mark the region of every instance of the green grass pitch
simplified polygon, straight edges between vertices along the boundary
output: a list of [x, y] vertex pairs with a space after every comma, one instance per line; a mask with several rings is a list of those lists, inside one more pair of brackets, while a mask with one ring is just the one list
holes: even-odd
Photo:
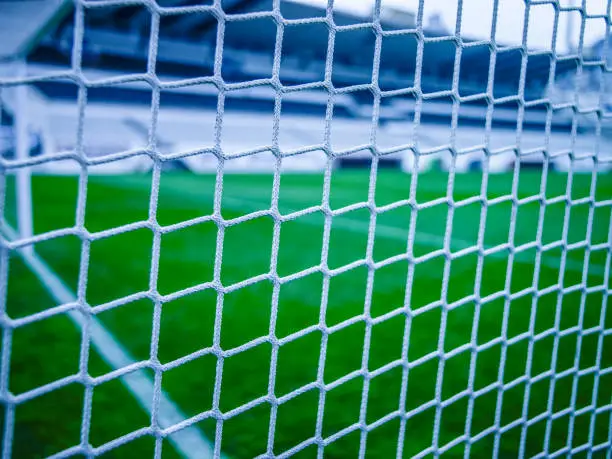
[[[229, 351], [270, 333], [270, 318], [276, 316], [275, 336], [280, 339], [323, 321], [335, 331], [327, 336], [323, 378], [330, 388], [325, 397], [321, 436], [328, 438], [359, 421], [362, 402], [367, 404], [365, 422], [370, 425], [399, 409], [414, 413], [405, 424], [404, 457], [412, 456], [431, 445], [437, 406], [428, 403], [437, 395], [452, 402], [441, 410], [438, 445], [443, 446], [465, 433], [468, 409], [473, 408], [470, 436], [486, 433], [471, 446], [474, 457], [491, 457], [495, 439], [496, 406], [501, 427], [500, 448], [502, 457], [515, 457], [521, 440], [524, 396], [530, 390], [527, 409], [526, 454], [542, 453], [546, 428], [550, 424], [550, 453], [563, 447], [608, 442], [612, 393], [612, 335], [603, 336], [597, 327], [612, 328], [612, 308], [602, 290], [585, 293], [579, 290], [560, 295], [554, 288], [539, 296], [503, 297], [533, 287], [537, 251], [532, 247], [515, 254], [511, 267], [506, 249], [485, 256], [480, 291], [475, 291], [478, 255], [471, 252], [451, 262], [444, 307], [440, 304], [445, 266], [443, 256], [423, 260], [411, 270], [405, 258], [385, 265], [374, 271], [372, 297], [366, 301], [369, 268], [359, 264], [330, 278], [326, 302], [322, 301], [324, 276], [318, 271], [280, 286], [277, 310], [272, 311], [273, 284], [265, 280], [223, 295], [220, 347]], [[18, 394], [78, 372], [81, 334], [66, 316], [58, 315], [13, 330], [8, 390]], [[22, 458], [47, 456], [80, 443], [84, 386], [75, 383], [18, 405], [15, 414], [13, 456]], [[86, 299], [92, 307], [148, 289], [153, 232], [142, 228], [91, 243]], [[158, 289], [162, 296], [213, 280], [217, 225], [205, 222], [162, 235]], [[164, 364], [212, 345], [217, 295], [212, 289], [163, 303], [160, 326], [159, 359]], [[85, 224], [93, 233], [148, 218], [151, 175], [89, 177]], [[262, 216], [225, 229], [220, 280], [226, 286], [269, 272], [274, 224], [270, 217]], [[96, 447], [151, 423], [149, 417], [117, 378], [94, 388], [89, 442]], [[225, 413], [267, 394], [272, 344], [265, 342], [224, 359], [219, 410]], [[178, 172], [162, 173], [157, 220], [165, 226], [212, 213], [215, 178]], [[163, 373], [162, 388], [188, 417], [211, 409], [217, 358], [210, 353]], [[324, 216], [315, 212], [281, 224], [277, 271], [281, 277], [321, 264]], [[78, 183], [77, 177], [33, 177], [34, 224], [36, 233], [74, 226]], [[315, 330], [279, 347], [274, 392], [278, 398], [316, 381], [323, 336]], [[149, 359], [153, 314], [152, 301], [142, 300], [99, 313], [99, 319], [138, 361]], [[315, 436], [320, 391], [312, 388], [278, 406], [273, 450], [277, 455]], [[222, 451], [230, 457], [253, 457], [266, 452], [271, 406], [264, 402], [223, 422]], [[518, 246], [535, 240], [540, 209], [538, 200], [513, 208], [512, 202], [502, 200], [488, 207], [484, 238], [487, 248], [507, 242], [514, 213], [516, 220], [514, 242]], [[356, 209], [332, 220], [327, 266], [333, 270], [365, 258], [368, 244], [369, 209]], [[223, 186], [222, 215], [226, 220], [269, 208], [273, 175], [226, 174]], [[56, 305], [16, 252], [10, 255], [6, 309], [10, 318], [21, 318]], [[373, 257], [377, 263], [405, 252], [411, 209], [406, 204], [377, 215]], [[70, 235], [36, 244], [35, 250], [75, 292], [77, 287], [81, 240]], [[322, 175], [282, 174], [279, 207], [283, 215], [321, 203]], [[560, 274], [561, 246], [544, 252], [536, 288], [581, 284], [585, 248], [567, 251], [567, 269]], [[450, 206], [442, 203], [417, 211], [414, 255], [418, 258], [441, 248]], [[332, 174], [331, 209], [368, 200], [368, 171], [339, 171]], [[455, 252], [476, 244], [482, 205], [474, 203], [454, 208], [451, 249]], [[390, 416], [367, 434], [366, 457], [396, 457], [400, 416]], [[378, 207], [409, 198], [410, 175], [380, 170], [374, 195]], [[542, 243], [562, 240], [566, 201], [558, 201], [545, 207]], [[445, 196], [448, 174], [435, 172], [418, 175], [417, 202], [424, 203]], [[357, 457], [361, 431], [356, 428], [325, 447], [324, 457]], [[567, 239], [571, 244], [586, 239], [589, 203], [571, 206]], [[154, 439], [146, 436], [107, 452], [107, 457], [145, 457], [153, 454]], [[456, 176], [453, 197], [457, 203], [480, 192], [481, 175], [475, 172]], [[585, 282], [590, 287], [603, 286], [607, 249], [591, 252]], [[608, 241], [611, 207], [595, 208], [590, 242], [597, 245]], [[522, 171], [518, 187], [519, 199], [539, 194], [541, 177], [538, 171]], [[489, 178], [488, 199], [511, 194], [512, 175], [494, 175]], [[477, 354], [473, 391], [481, 391], [471, 404], [468, 390], [472, 334], [484, 349]], [[564, 195], [568, 177], [562, 173], [548, 175], [546, 199]], [[573, 176], [571, 199], [589, 196], [591, 175]], [[407, 362], [422, 362], [409, 369], [405, 407], [399, 405], [404, 371], [402, 356], [406, 329]], [[594, 197], [600, 201], [612, 197], [611, 175], [599, 176]], [[361, 371], [365, 337], [369, 338], [367, 370], [374, 373], [365, 399]], [[92, 348], [88, 372], [95, 377], [112, 371]], [[15, 224], [13, 180], [8, 177], [5, 216]], [[215, 422], [208, 419], [197, 424], [209, 439], [214, 438]], [[478, 307], [473, 300], [454, 308], [458, 300], [476, 294], [488, 299]], [[312, 444], [297, 455], [301, 458], [317, 457], [317, 447]], [[161, 450], [164, 457], [178, 456], [166, 439]], [[449, 457], [463, 456], [464, 442], [448, 450]], [[366, 303], [376, 323], [369, 328], [363, 314]], [[505, 359], [502, 391], [497, 383], [502, 355]], [[463, 351], [439, 358], [439, 345], [446, 354], [463, 346]], [[587, 407], [593, 404], [604, 409], [595, 416]], [[571, 398], [583, 413], [573, 416]], [[437, 386], [438, 370], [443, 369], [443, 381]], [[406, 294], [406, 283], [411, 271], [411, 290]], [[599, 389], [594, 401], [593, 390], [597, 378]], [[549, 392], [555, 396], [549, 413]], [[349, 374], [341, 385], [332, 383]], [[578, 378], [576, 369], [588, 370]]]

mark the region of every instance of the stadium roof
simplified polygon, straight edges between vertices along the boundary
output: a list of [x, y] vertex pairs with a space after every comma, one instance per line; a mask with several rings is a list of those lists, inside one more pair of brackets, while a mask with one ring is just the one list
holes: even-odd
[[[150, 21], [150, 12], [145, 5], [132, 2], [124, 5], [87, 8], [85, 17], [84, 66], [140, 72], [146, 70]], [[222, 6], [229, 19], [225, 24], [223, 48], [222, 76], [227, 81], [242, 81], [270, 77], [277, 29], [271, 14], [273, 0], [222, 0]], [[196, 13], [163, 15], [160, 23], [157, 71], [161, 77], [168, 76], [188, 77], [212, 75], [217, 35], [217, 20], [208, 10]], [[302, 23], [296, 21], [284, 28], [280, 77], [284, 85], [323, 81], [329, 36], [323, 8], [284, 0], [281, 4], [281, 13], [285, 19], [294, 20], [318, 18], [319, 22]], [[371, 83], [374, 58], [375, 36], [371, 27], [366, 26], [338, 31], [335, 37], [332, 82], [338, 87]], [[383, 36], [379, 82], [381, 89], [388, 90], [411, 87], [414, 82], [418, 43], [415, 33], [406, 28], [406, 33]], [[425, 30], [421, 86], [426, 93], [451, 89], [455, 57], [458, 45], [453, 37], [440, 35], [441, 31]], [[459, 87], [461, 95], [479, 94], [486, 90], [491, 60], [491, 43], [463, 38], [463, 48], [461, 54]], [[73, 16], [68, 12], [56, 28], [44, 36], [29, 58], [34, 61], [65, 66], [69, 65], [72, 45]], [[503, 97], [517, 94], [524, 51], [519, 47], [502, 47], [498, 46], [495, 63], [494, 97]], [[548, 52], [530, 52], [526, 65], [525, 93], [528, 98], [539, 98], [548, 80], [553, 56]], [[359, 24], [368, 19], [343, 12], [334, 11], [334, 22], [340, 26]], [[156, 0], [161, 7], [176, 7], [202, 4], [202, 0]], [[556, 72], [563, 72], [577, 65], [571, 58], [556, 58]], [[398, 23], [382, 20], [383, 31], [398, 31]], [[266, 13], [246, 20], [238, 15], [251, 12]]]

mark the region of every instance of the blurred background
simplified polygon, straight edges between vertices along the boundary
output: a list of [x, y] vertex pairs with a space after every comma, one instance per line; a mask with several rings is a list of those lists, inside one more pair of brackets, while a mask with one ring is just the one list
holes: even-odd
[[373, 457], [542, 457], [610, 452], [612, 421], [612, 224], [612, 50], [610, 1], [381, 0], [379, 15], [366, 0], [207, 0], [0, 0], [0, 330], [0, 385], [2, 457]]
[[[328, 49], [329, 31], [323, 22], [299, 23], [301, 19], [325, 18], [325, 1], [281, 1], [281, 15], [294, 22], [283, 29], [279, 80], [288, 89], [282, 96], [278, 146], [287, 152], [324, 144], [326, 104], [332, 101], [331, 148], [342, 151], [368, 145], [374, 132], [378, 149], [392, 153], [381, 158], [381, 164], [410, 171], [414, 159], [408, 147], [418, 141], [419, 149], [436, 154], [422, 156], [419, 167], [449, 167], [451, 156], [443, 150], [451, 143], [453, 70], [458, 59], [458, 95], [469, 98], [458, 106], [453, 142], [457, 149], [472, 149], [457, 158], [458, 171], [481, 167], [486, 133], [489, 149], [518, 146], [526, 152], [525, 161], [540, 162], [545, 138], [553, 167], [568, 170], [567, 150], [572, 142], [574, 153], [593, 153], [598, 127], [605, 133], [598, 142], [609, 143], [610, 78], [598, 64], [612, 52], [606, 35], [605, 2], [590, 2], [584, 22], [577, 9], [557, 13], [550, 3], [530, 7], [524, 42], [530, 56], [522, 61], [525, 6], [500, 2], [495, 22], [491, 2], [477, 1], [465, 3], [460, 28], [456, 30], [457, 6], [433, 1], [423, 3], [423, 34], [432, 40], [423, 43], [422, 63], [417, 63], [418, 40], [416, 33], [389, 34], [382, 37], [378, 81], [381, 91], [394, 91], [414, 87], [417, 66], [420, 70], [420, 89], [427, 98], [421, 101], [420, 127], [413, 133], [416, 91], [390, 93], [381, 98], [377, 124], [371, 131], [375, 95], [366, 87], [372, 80], [376, 39], [371, 28], [349, 28], [336, 33], [332, 49]], [[188, 81], [213, 76], [215, 49], [222, 47], [219, 75], [229, 84], [271, 78], [277, 27], [270, 15], [225, 23], [222, 43], [218, 43], [218, 22], [209, 11], [161, 16], [154, 74], [164, 83], [176, 82], [161, 89], [156, 138], [161, 153], [178, 157], [173, 165], [196, 172], [215, 169], [208, 156], [187, 155], [192, 150], [214, 148], [218, 88], [210, 81]], [[90, 82], [119, 78], [116, 84], [93, 84], [87, 93], [87, 108], [82, 121], [84, 153], [92, 157], [146, 146], [151, 122], [152, 89], [148, 83], [133, 78], [121, 84], [121, 76], [147, 73], [151, 15], [144, 4], [87, 8], [84, 14], [81, 69]], [[56, 77], [38, 78], [69, 70], [73, 58], [74, 20], [69, 1], [2, 1], [2, 72], [8, 76], [19, 74], [38, 77], [25, 96], [29, 108], [28, 133], [31, 154], [48, 154], [75, 149], [78, 119], [78, 81]], [[251, 85], [225, 94], [222, 145], [227, 155], [271, 145], [275, 90], [269, 84]], [[386, 2], [381, 5], [381, 24], [384, 31], [415, 30], [418, 3]], [[339, 26], [355, 25], [372, 19], [372, 2], [335, 2], [334, 21]], [[9, 158], [14, 152], [14, 98], [4, 90], [0, 151]], [[225, 1], [221, 5], [227, 14], [271, 12], [272, 1]], [[326, 161], [313, 147], [311, 153], [284, 160], [285, 168], [321, 171]], [[228, 168], [270, 169], [275, 161], [254, 156], [227, 163]], [[512, 151], [501, 152], [491, 158], [491, 171], [508, 171], [514, 162]], [[332, 52], [331, 79], [334, 87], [348, 89], [330, 97], [322, 85], [328, 52]], [[137, 159], [101, 168], [115, 171], [146, 169], [146, 164]], [[39, 166], [47, 172], [68, 173], [72, 166], [58, 161]], [[486, 131], [486, 91], [493, 97], [491, 131]], [[165, 1], [158, 4], [165, 7], [206, 4], [207, 2]], [[338, 161], [339, 166], [362, 162], [363, 153]], [[496, 52], [491, 60], [491, 27], [494, 23]], [[520, 137], [516, 139], [519, 107], [523, 107]], [[546, 139], [546, 114], [550, 111], [550, 138]], [[23, 56], [27, 65], [9, 63], [16, 56]], [[289, 90], [304, 83], [313, 86], [302, 91]], [[525, 67], [524, 86], [519, 89], [523, 63]], [[581, 134], [571, 141], [572, 126]], [[456, 33], [463, 40], [460, 48], [453, 38]], [[573, 103], [582, 114], [574, 116]], [[600, 148], [602, 155], [608, 155], [609, 148]]]

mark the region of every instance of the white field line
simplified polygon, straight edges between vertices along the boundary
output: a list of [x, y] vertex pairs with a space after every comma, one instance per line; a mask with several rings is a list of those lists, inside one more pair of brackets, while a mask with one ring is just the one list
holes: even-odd
[[[332, 228], [338, 228], [348, 232], [367, 234], [369, 230], [369, 223], [343, 216], [335, 216], [332, 222]], [[376, 223], [376, 236], [407, 242], [408, 234], [408, 228], [390, 226]], [[414, 244], [442, 249], [444, 245], [444, 236], [416, 231], [415, 235]], [[252, 210], [259, 210], [267, 203], [233, 197], [223, 196], [223, 202], [231, 205], [231, 207]], [[553, 269], [559, 269], [561, 261], [559, 258], [541, 255], [540, 265]], [[460, 250], [476, 246], [476, 242], [471, 242], [451, 237], [451, 248]], [[565, 270], [579, 273], [583, 272], [583, 263], [566, 257]], [[536, 264], [532, 257], [519, 251], [514, 257], [514, 263], [520, 263], [530, 265]], [[604, 266], [593, 264], [588, 267], [588, 273], [604, 276]], [[505, 250], [485, 255], [489, 258], [506, 259], [508, 254]], [[319, 221], [311, 220], [307, 218], [301, 218], [296, 222], [313, 226], [321, 226]], [[284, 213], [294, 213], [292, 209], [283, 209]], [[491, 247], [484, 246], [485, 251]]]
[[[245, 210], [249, 211], [262, 210], [270, 201], [247, 199], [233, 196], [223, 195], [222, 204], [227, 204], [235, 210]], [[333, 220], [332, 227], [355, 233], [367, 233], [369, 229], [369, 223], [343, 216], [335, 216]], [[376, 223], [376, 235], [389, 239], [407, 242], [408, 228], [397, 227]], [[436, 234], [416, 231], [415, 235], [414, 244], [440, 249], [444, 246], [444, 237]], [[195, 198], [199, 200], [205, 194], [195, 193], [188, 187], [175, 187], [170, 191], [180, 199]], [[540, 265], [550, 269], [559, 269], [561, 261], [559, 257], [548, 256], [543, 254], [540, 259]], [[475, 242], [455, 238], [451, 236], [451, 248], [460, 250], [476, 246]], [[579, 273], [583, 272], [583, 262], [566, 257], [565, 270]], [[536, 264], [532, 256], [522, 252], [517, 252], [514, 257], [514, 263], [524, 264], [530, 266]], [[600, 276], [604, 276], [605, 266], [589, 263], [588, 273]], [[123, 181], [113, 181], [112, 185], [116, 187], [129, 188], [142, 188], [142, 184]], [[306, 217], [295, 221], [299, 223], [315, 226], [320, 226], [320, 221]], [[506, 259], [508, 255], [505, 250], [486, 255], [487, 258]], [[234, 187], [233, 191], [244, 191], [245, 196], [253, 197], [262, 194], [252, 189], [236, 190]], [[293, 213], [296, 209], [283, 208], [282, 213]], [[302, 199], [285, 199], [297, 205]], [[484, 250], [491, 248], [485, 245]]]
[[[89, 325], [89, 332], [91, 343], [109, 366], [114, 369], [118, 369], [136, 362], [127, 351], [117, 340], [100, 322], [96, 317], [91, 317]], [[19, 253], [25, 262], [37, 276], [48, 291], [59, 304], [74, 303], [77, 299], [74, 294], [61, 279], [45, 262], [41, 257], [31, 250], [20, 249]], [[214, 450], [213, 446], [196, 426], [189, 426], [174, 433], [167, 438], [180, 454], [188, 458], [212, 458]], [[120, 377], [123, 383], [147, 413], [151, 414], [154, 394], [154, 383], [142, 368]], [[162, 391], [160, 398], [158, 412], [158, 420], [161, 427], [165, 429], [181, 422], [187, 418], [170, 398]], [[67, 314], [79, 328], [85, 327], [86, 319], [79, 311], [72, 310]], [[17, 238], [17, 233], [4, 221], [3, 230], [13, 240]]]

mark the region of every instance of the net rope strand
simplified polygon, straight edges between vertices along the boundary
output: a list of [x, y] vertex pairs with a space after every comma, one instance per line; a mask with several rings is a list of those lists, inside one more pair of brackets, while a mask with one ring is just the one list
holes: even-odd
[[[599, 60], [586, 63], [585, 34], [588, 19], [602, 19], [610, 36], [612, 0], [607, 0], [606, 15], [589, 14], [586, 0], [576, 7], [565, 7], [560, 0], [525, 1], [522, 43], [513, 48], [521, 52], [517, 95], [495, 99], [495, 68], [503, 48], [498, 42], [499, 0], [494, 0], [489, 40], [483, 40], [490, 52], [485, 93], [476, 95], [486, 103], [481, 186], [478, 195], [459, 202], [454, 198], [458, 159], [471, 150], [457, 146], [460, 105], [471, 100], [459, 91], [464, 49], [463, 0], [458, 0], [454, 33], [437, 37], [427, 36], [423, 23], [426, 0], [419, 0], [414, 29], [384, 30], [381, 17], [382, 0], [375, 0], [371, 20], [339, 26], [334, 19], [334, 0], [328, 0], [324, 17], [286, 20], [281, 13], [281, 0], [273, 0], [270, 11], [242, 13], [224, 12], [221, 0], [198, 6], [161, 6], [153, 0], [74, 0], [74, 28], [69, 70], [37, 75], [0, 78], [0, 109], [11, 90], [22, 85], [69, 79], [78, 87], [78, 118], [75, 149], [25, 159], [0, 157], [0, 209], [5, 216], [7, 191], [6, 176], [14, 171], [66, 160], [79, 164], [75, 225], [26, 237], [0, 233], [0, 325], [2, 329], [2, 349], [0, 357], [0, 400], [4, 407], [2, 458], [11, 458], [15, 440], [15, 409], [21, 404], [79, 381], [84, 387], [79, 443], [57, 453], [53, 457], [98, 456], [147, 434], [155, 439], [154, 458], [163, 457], [165, 439], [204, 420], [214, 420], [213, 457], [223, 457], [224, 422], [262, 404], [271, 405], [264, 457], [289, 457], [311, 446], [322, 459], [328, 445], [355, 432], [358, 436], [358, 457], [367, 457], [371, 431], [397, 419], [397, 458], [406, 456], [408, 420], [428, 410], [433, 410], [432, 443], [414, 457], [438, 456], [461, 444], [466, 458], [470, 456], [474, 443], [489, 435], [493, 440], [493, 456], [500, 457], [504, 435], [512, 429], [520, 430], [518, 456], [525, 457], [530, 426], [543, 421], [542, 455], [554, 457], [587, 451], [589, 456], [612, 448], [612, 439], [596, 445], [595, 425], [608, 413], [612, 438], [612, 401], [600, 404], [601, 390], [612, 369], [604, 363], [605, 343], [612, 333], [606, 321], [612, 268], [612, 225], [604, 242], [593, 243], [594, 211], [612, 206], [612, 199], [599, 199], [596, 190], [599, 167], [610, 162], [598, 156], [603, 148], [603, 123], [612, 117], [604, 108], [611, 69], [605, 51]], [[575, 81], [580, 81], [587, 66], [599, 68], [599, 98], [597, 107], [581, 109], [578, 82], [569, 102], [556, 103], [549, 94], [536, 102], [546, 104], [544, 148], [522, 149], [526, 112], [535, 102], [527, 99], [528, 35], [533, 7], [551, 5], [554, 12], [548, 83], [553, 84], [560, 59], [557, 47], [560, 16], [575, 13], [581, 15]], [[10, 254], [69, 234], [81, 238], [76, 300], [19, 318], [11, 318], [7, 312]], [[35, 322], [76, 311], [82, 314], [78, 372], [19, 394], [11, 393], [10, 374], [14, 331]], [[150, 20], [145, 73], [91, 79], [82, 70], [86, 15], [89, 10], [131, 5], [146, 6]], [[152, 91], [146, 146], [91, 158], [85, 153], [84, 130], [89, 90], [127, 83], [147, 82]], [[147, 219], [93, 233], [84, 225], [90, 167], [141, 156], [153, 161]], [[86, 300], [91, 243], [146, 227], [153, 233], [147, 290], [92, 307]], [[148, 360], [131, 362], [107, 375], [93, 377], [87, 373], [92, 344], [92, 324], [97, 315], [142, 299], [153, 301], [151, 341]], [[145, 368], [152, 370], [153, 395], [150, 411], [150, 425], [93, 448], [90, 439], [93, 396], [96, 386]], [[166, 16], [211, 13], [217, 24], [212, 75], [164, 82], [157, 75], [160, 22]], [[218, 92], [212, 147], [167, 154], [160, 152], [159, 128], [161, 91], [198, 85], [213, 84]], [[164, 226], [158, 220], [160, 184], [164, 162], [207, 153], [217, 158], [212, 214]], [[216, 224], [215, 256], [212, 281], [163, 295], [158, 287], [162, 235], [205, 222]], [[163, 303], [208, 289], [216, 292], [213, 344], [163, 364], [158, 356]], [[257, 19], [270, 18], [276, 25], [271, 77], [228, 84], [221, 75], [227, 23]], [[229, 154], [222, 147], [227, 97], [237, 90], [266, 86], [273, 89], [272, 134], [269, 145]], [[211, 409], [168, 426], [164, 412], [162, 374], [207, 354], [216, 358]], [[250, 156], [270, 151], [274, 158], [270, 206], [232, 219], [223, 217], [222, 204], [227, 161]], [[261, 217], [269, 217], [273, 224], [269, 272], [231, 284], [223, 284], [222, 273], [226, 229]], [[234, 348], [223, 348], [221, 336], [225, 295], [267, 279], [272, 285], [268, 333]], [[285, 87], [280, 76], [286, 27], [319, 23], [329, 31], [322, 81]], [[322, 144], [283, 151], [280, 142], [283, 96], [314, 89], [326, 91], [326, 110]], [[221, 407], [225, 360], [267, 342], [272, 347], [265, 395], [225, 412]], [[309, 208], [283, 213], [279, 206], [283, 159], [319, 150], [325, 153], [321, 202]], [[323, 215], [322, 245], [319, 264], [284, 277], [278, 271], [282, 224], [317, 212]], [[279, 339], [277, 333], [281, 286], [314, 273], [323, 275], [318, 322]], [[370, 83], [338, 88], [333, 85], [334, 51], [338, 33], [364, 29], [375, 35]], [[322, 336], [316, 378], [310, 383], [281, 396], [276, 389], [279, 352], [283, 346], [316, 331]], [[332, 147], [332, 125], [337, 97], [366, 89], [373, 95], [368, 143], [341, 150]], [[337, 159], [364, 150], [372, 156], [366, 200], [338, 209], [331, 209], [333, 167]], [[318, 394], [314, 435], [284, 452], [276, 449], [279, 406], [310, 390]], [[398, 90], [381, 90], [382, 49], [385, 37], [402, 34], [416, 38], [416, 67], [412, 86]], [[331, 279], [359, 266], [367, 270], [363, 312], [332, 326], [327, 323]], [[368, 211], [366, 251], [358, 261], [331, 269], [329, 265], [331, 235], [350, 211], [359, 209]], [[383, 207], [375, 201], [381, 157], [400, 151], [411, 153], [413, 173], [408, 198]], [[365, 327], [359, 368], [332, 382], [325, 378], [330, 335], [362, 321]], [[383, 148], [378, 145], [383, 99], [401, 95], [414, 96], [411, 144]], [[326, 438], [324, 424], [328, 392], [356, 378], [363, 378], [357, 421]], [[371, 315], [377, 270], [399, 260], [407, 261], [404, 305], [378, 318]], [[406, 243], [406, 252], [390, 260], [375, 261], [374, 250], [380, 214], [400, 206], [410, 209], [410, 219], [401, 243]], [[451, 89], [427, 93], [423, 89], [425, 44], [449, 39], [455, 44]], [[401, 357], [377, 369], [370, 369], [373, 326], [404, 315]], [[433, 149], [421, 146], [423, 106], [427, 101], [450, 97], [452, 105], [449, 142]], [[448, 149], [450, 162], [444, 197], [424, 202], [418, 201], [419, 171], [426, 157]], [[396, 369], [402, 372], [397, 408], [379, 419], [370, 420], [369, 400], [372, 378]], [[439, 257], [443, 259], [440, 299], [415, 310], [411, 306], [417, 265]], [[441, 310], [440, 331], [434, 351], [411, 361], [409, 351], [414, 318], [436, 308]], [[439, 204], [449, 207], [439, 248], [418, 256], [413, 249], [419, 238], [416, 226], [424, 211]], [[491, 146], [495, 106], [505, 101], [518, 104], [514, 144], [496, 149]], [[449, 300], [452, 265], [455, 260], [472, 253], [477, 257], [473, 294], [457, 301]], [[433, 399], [409, 409], [411, 370], [432, 361], [437, 367]], [[490, 205], [508, 202], [512, 209], [507, 242], [490, 248], [484, 244]], [[514, 157], [511, 194], [492, 199], [488, 196], [492, 159], [510, 151]], [[470, 304], [475, 306], [468, 343], [448, 350], [446, 329], [450, 312]], [[539, 153], [544, 157], [539, 194], [526, 198], [519, 197], [521, 158]], [[448, 398], [443, 395], [447, 361], [462, 352], [470, 356], [466, 389]], [[453, 241], [457, 209], [472, 203], [480, 205], [477, 243]], [[478, 337], [482, 306], [495, 300], [504, 302], [500, 336], [483, 344]], [[570, 147], [555, 155], [549, 152], [554, 113], [563, 107], [572, 109]], [[483, 284], [486, 259], [504, 252], [508, 253], [504, 289], [486, 296]], [[464, 397], [467, 401], [466, 422], [461, 434], [445, 442], [443, 425], [444, 409]], [[501, 355], [496, 381], [485, 387], [476, 388], [479, 354], [499, 345]], [[533, 202], [540, 208], [534, 241], [517, 243], [517, 221], [520, 206]], [[566, 153], [570, 159], [564, 195], [548, 199], [547, 184], [553, 161]], [[574, 152], [579, 134], [580, 115], [594, 114], [596, 146], [593, 154], [581, 156]], [[531, 296], [528, 331], [514, 336], [509, 332], [512, 301]], [[589, 196], [578, 200], [571, 194], [577, 160], [593, 160]], [[508, 382], [506, 372], [509, 347], [527, 339], [526, 367], [523, 375]], [[553, 328], [538, 334], [536, 328], [538, 298], [549, 293], [557, 295]], [[534, 274], [531, 286], [515, 293], [512, 288], [513, 276], [524, 254], [535, 249]], [[477, 398], [486, 395], [495, 395], [495, 414], [491, 427], [474, 434]], [[544, 243], [545, 215], [554, 204], [563, 204], [562, 240]], [[558, 284], [542, 290], [539, 273], [546, 262], [545, 252], [560, 249]], [[569, 234], [572, 207], [588, 205], [585, 240], [571, 243]], [[534, 375], [533, 358], [538, 341], [552, 338], [553, 348], [549, 370]], [[524, 384], [521, 416], [508, 422], [503, 415], [506, 392]], [[563, 330], [560, 313], [569, 293], [580, 294], [577, 326]], [[530, 411], [533, 385], [545, 379], [550, 379], [546, 411], [532, 417]], [[557, 366], [562, 338], [577, 333], [574, 367], [561, 371]], [[586, 298], [591, 294], [602, 294], [600, 319], [596, 326], [585, 325]], [[574, 249], [585, 249], [579, 284], [566, 286], [566, 272], [577, 269], [567, 254]], [[553, 422], [568, 415], [567, 442], [562, 449], [552, 450]], [[555, 412], [558, 382], [563, 376], [572, 380], [568, 408]], [[581, 368], [582, 344], [591, 336], [596, 337], [597, 349], [593, 367]], [[601, 285], [588, 285], [594, 252], [605, 253]], [[593, 377], [593, 392], [588, 405], [579, 407], [578, 392], [580, 377]], [[576, 444], [574, 430], [580, 416], [589, 417], [588, 442]]]

